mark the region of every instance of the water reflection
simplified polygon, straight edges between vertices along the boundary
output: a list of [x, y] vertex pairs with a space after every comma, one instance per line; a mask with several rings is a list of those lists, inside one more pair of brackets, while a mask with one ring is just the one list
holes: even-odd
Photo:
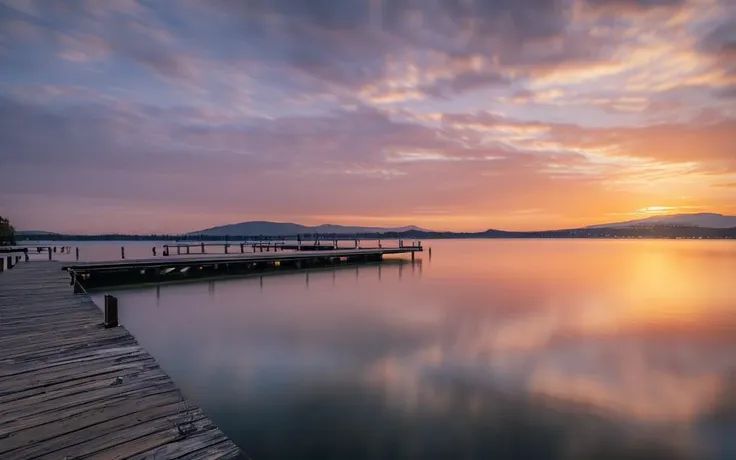
[[174, 286], [118, 292], [122, 321], [182, 387], [253, 458], [583, 458], [736, 458], [736, 293], [731, 286], [736, 267], [736, 248], [730, 243], [663, 241], [444, 241], [431, 244], [442, 251], [425, 268], [421, 260], [237, 280]]

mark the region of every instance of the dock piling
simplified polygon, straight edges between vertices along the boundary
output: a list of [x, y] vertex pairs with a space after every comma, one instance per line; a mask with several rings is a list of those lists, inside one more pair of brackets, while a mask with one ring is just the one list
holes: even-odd
[[121, 258], [124, 259], [125, 259], [125, 250], [124, 246], [121, 246]]
[[118, 326], [118, 299], [111, 295], [104, 295], [104, 316], [105, 314], [104, 324], [105, 328], [110, 328]]
[[52, 250], [50, 246], [48, 249], [48, 260], [51, 261], [52, 259]]
[[76, 247], [76, 260], [79, 261], [79, 247]]

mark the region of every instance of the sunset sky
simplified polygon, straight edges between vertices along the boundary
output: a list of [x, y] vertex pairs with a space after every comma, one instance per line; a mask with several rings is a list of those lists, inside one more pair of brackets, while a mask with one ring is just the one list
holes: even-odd
[[8, 216], [17, 228], [82, 233], [115, 232], [181, 232], [247, 220], [392, 226], [413, 224], [436, 230], [539, 229], [572, 227], [673, 212], [718, 212], [736, 215], [736, 1], [730, 0], [43, 0], [0, 0], [0, 215]]

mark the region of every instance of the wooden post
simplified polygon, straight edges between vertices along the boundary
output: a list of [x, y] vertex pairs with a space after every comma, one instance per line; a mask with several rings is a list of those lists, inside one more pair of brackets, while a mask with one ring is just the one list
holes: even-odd
[[225, 243], [224, 246], [224, 253], [227, 254], [228, 254], [228, 248], [229, 244], [227, 243]]
[[6, 259], [6, 266], [5, 264], [6, 270], [7, 270], [11, 269], [13, 265], [12, 262], [12, 256], [8, 256], [4, 259]]
[[156, 247], [154, 247], [156, 246], [152, 247], [152, 254], [155, 258], [156, 254]]
[[124, 246], [121, 246], [121, 258], [124, 259], [125, 259], [125, 250]]
[[186, 253], [189, 254], [190, 254], [190, 247], [188, 244], [186, 247]]
[[431, 260], [432, 254], [432, 249], [430, 246], [428, 250], [429, 257]]
[[104, 298], [104, 327], [107, 328], [118, 327], [118, 299], [111, 295], [105, 295]]
[[76, 247], [76, 251], [75, 249], [76, 255], [76, 260], [79, 261], [79, 247]]
[[52, 251], [51, 247], [48, 247], [48, 260], [51, 261], [52, 259]]
[[80, 294], [84, 292], [80, 283], [77, 277], [76, 273], [72, 274], [72, 278], [73, 290], [74, 294]]
[[411, 254], [411, 259], [413, 263], [415, 260], [415, 251], [412, 251]]
[[242, 242], [240, 245], [241, 253], [244, 253], [244, 245]]
[[180, 255], [181, 254], [180, 250], [181, 252], [181, 247], [177, 244], [176, 248], [177, 250], [177, 255]]

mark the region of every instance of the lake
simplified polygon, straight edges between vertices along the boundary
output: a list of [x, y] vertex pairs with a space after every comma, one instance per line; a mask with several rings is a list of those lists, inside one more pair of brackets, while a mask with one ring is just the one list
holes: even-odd
[[736, 244], [727, 241], [613, 240], [446, 240], [424, 242], [434, 250], [431, 261], [425, 251], [414, 264], [391, 259], [381, 264], [278, 275], [108, 291], [119, 297], [121, 321], [182, 388], [253, 460], [288, 458], [354, 459], [427, 458], [562, 459], [611, 458], [736, 459]]

